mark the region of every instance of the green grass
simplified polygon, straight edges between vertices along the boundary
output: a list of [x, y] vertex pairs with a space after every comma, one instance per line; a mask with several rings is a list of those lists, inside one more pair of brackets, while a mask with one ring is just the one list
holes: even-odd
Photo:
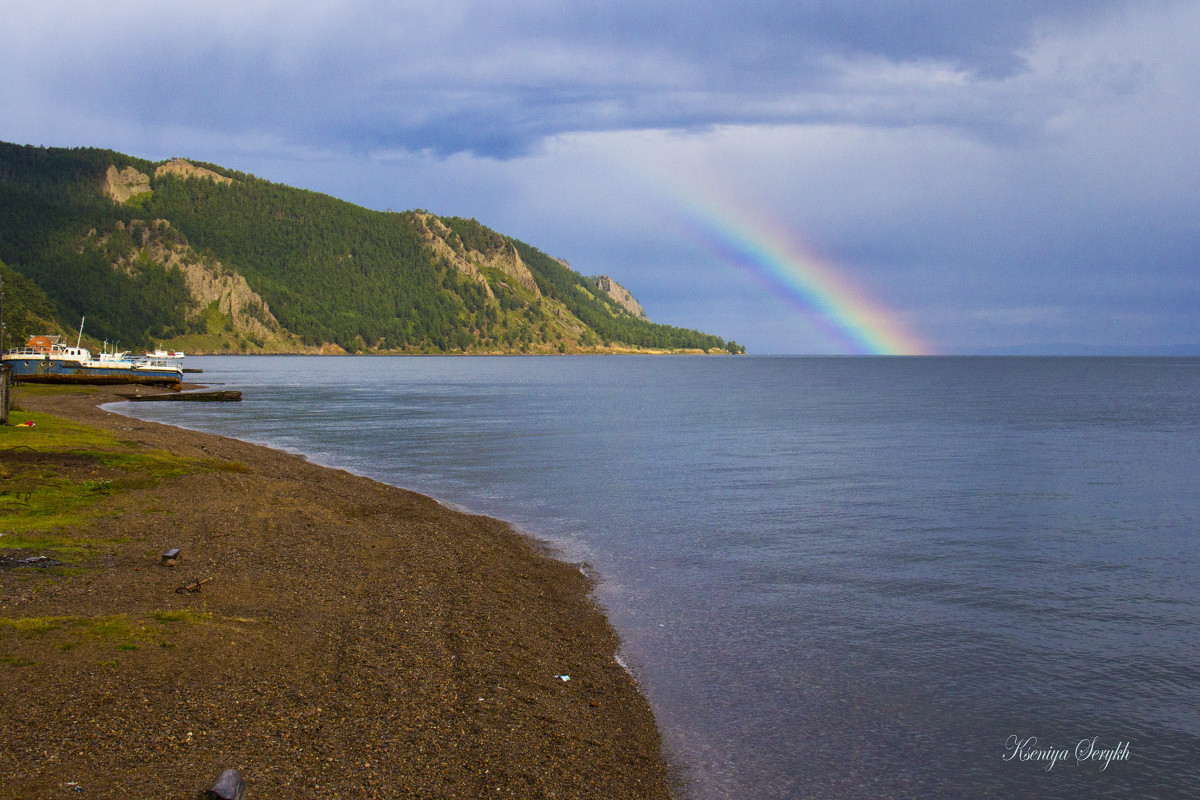
[[0, 631], [8, 630], [29, 636], [42, 635], [62, 627], [66, 620], [73, 619], [68, 617], [38, 617], [34, 618], [0, 618]]
[[0, 631], [9, 630], [27, 637], [43, 636], [53, 631], [61, 630], [85, 636], [92, 639], [109, 641], [117, 643], [129, 643], [137, 639], [144, 639], [152, 637], [156, 630], [147, 625], [131, 622], [124, 614], [94, 617], [68, 616], [53, 616], [18, 618], [0, 618]]
[[211, 621], [213, 615], [209, 612], [199, 612], [188, 609], [156, 612], [153, 615], [156, 620], [161, 623], [182, 622], [192, 624]]
[[108, 641], [116, 643], [120, 646], [132, 644], [132, 640], [149, 638], [154, 635], [154, 630], [145, 625], [136, 625], [123, 615], [115, 615], [106, 617], [86, 618], [74, 618], [71, 623], [74, 629], [93, 639]]
[[21, 657], [9, 655], [0, 655], [0, 663], [8, 664], [14, 666], [31, 666], [37, 664], [34, 661]]
[[[162, 480], [208, 470], [245, 472], [245, 464], [217, 460], [184, 458], [159, 450], [151, 450], [141, 443], [122, 440], [110, 432], [39, 412], [13, 412], [9, 418], [15, 427], [0, 427], [0, 549], [29, 549], [74, 552], [101, 543], [62, 534], [67, 529], [77, 530], [93, 519], [115, 512], [114, 499], [128, 490], [150, 488]], [[25, 421], [33, 421], [34, 427], [17, 427]], [[34, 453], [34, 459], [22, 460], [23, 454]], [[40, 389], [61, 387], [29, 387]]]
[[[62, 651], [70, 651], [85, 645], [111, 647], [123, 652], [134, 652], [147, 647], [154, 649], [175, 649], [177, 645], [171, 638], [181, 630], [180, 626], [249, 623], [254, 621], [240, 618], [215, 618], [211, 612], [187, 609], [153, 611], [150, 618], [131, 618], [124, 614], [100, 616], [51, 616], [16, 618], [0, 618], [0, 640], [19, 639], [31, 644], [41, 642], [43, 647], [55, 647]], [[18, 663], [8, 659], [7, 663], [23, 666], [34, 663], [22, 660]], [[0, 663], [7, 660], [1, 655]]]
[[[0, 535], [0, 549], [33, 549], [76, 550], [83, 549], [94, 543], [72, 538], [51, 535], [7, 533]], [[4, 520], [4, 513], [0, 510], [0, 521]]]
[[19, 486], [14, 490], [0, 490], [0, 527], [7, 535], [0, 537], [0, 548], [39, 547], [73, 547], [82, 544], [78, 539], [68, 539], [52, 534], [57, 530], [79, 527], [86, 521], [111, 511], [110, 507], [102, 502], [119, 488], [127, 488], [112, 481], [102, 484], [96, 481], [77, 482], [68, 478], [26, 474], [9, 479]]
[[164, 644], [159, 637], [165, 632], [164, 621], [181, 621], [191, 623], [207, 622], [212, 614], [184, 610], [160, 612], [153, 615], [160, 624], [156, 625], [147, 620], [132, 620], [123, 614], [91, 617], [77, 616], [52, 616], [17, 618], [0, 618], [0, 638], [9, 633], [25, 639], [40, 639], [55, 631], [67, 639], [58, 645], [61, 650], [70, 650], [87, 640], [115, 645], [117, 650], [132, 651], [140, 649], [140, 644], [153, 643], [169, 647], [170, 643]]
[[[38, 452], [63, 452], [76, 449], [91, 450], [119, 450], [120, 441], [109, 432], [40, 412], [12, 411], [10, 415], [11, 428], [0, 427], [0, 449], [12, 447], [25, 447]], [[61, 387], [34, 386], [21, 388], [23, 393], [49, 394], [62, 393]], [[16, 427], [27, 422], [34, 422], [34, 427]]]
[[[34, 383], [30, 384], [20, 383], [19, 376], [13, 380], [21, 386], [18, 390], [22, 395], [47, 396], [59, 395], [69, 392], [91, 394], [99, 392], [101, 387], [82, 385], [66, 386], [51, 384], [44, 384]], [[89, 346], [94, 350], [99, 349], [99, 345], [84, 339], [84, 346]], [[14, 403], [10, 403], [10, 411], [24, 410]]]

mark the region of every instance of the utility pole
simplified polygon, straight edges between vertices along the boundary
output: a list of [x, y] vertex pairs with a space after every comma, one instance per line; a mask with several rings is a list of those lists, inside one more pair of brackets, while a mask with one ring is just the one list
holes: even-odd
[[[11, 375], [12, 366], [0, 363], [0, 425], [7, 426], [9, 422]], [[4, 350], [3, 303], [3, 279], [0, 275], [0, 360], [1, 362]]]

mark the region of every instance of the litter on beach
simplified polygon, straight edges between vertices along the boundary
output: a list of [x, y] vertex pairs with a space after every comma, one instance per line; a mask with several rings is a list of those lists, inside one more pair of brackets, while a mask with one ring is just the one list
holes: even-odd
[[209, 577], [202, 580], [196, 580], [192, 583], [186, 586], [180, 587], [176, 589], [176, 593], [193, 592], [197, 592], [201, 591], [201, 587], [209, 582], [213, 581], [213, 577]]
[[565, 674], [561, 675], [559, 675], [553, 676], [560, 679], [565, 682], [571, 681], [570, 680], [570, 676]]

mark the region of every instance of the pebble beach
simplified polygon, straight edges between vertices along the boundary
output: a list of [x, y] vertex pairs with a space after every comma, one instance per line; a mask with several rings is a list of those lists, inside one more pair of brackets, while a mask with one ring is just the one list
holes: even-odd
[[[0, 572], [0, 724], [0, 798], [192, 798], [230, 767], [242, 773], [250, 798], [670, 798], [673, 785], [650, 708], [617, 658], [618, 638], [592, 599], [588, 575], [500, 521], [450, 510], [430, 498], [244, 442], [126, 418], [97, 407], [120, 398], [107, 390], [31, 391], [15, 389], [14, 404], [110, 432], [131, 452], [164, 453], [197, 466], [183, 474], [127, 485], [105, 497], [105, 512], [57, 535], [80, 543], [51, 567], [14, 564], [38, 552], [1, 550], [12, 563]], [[51, 456], [26, 453], [11, 435], [0, 447], [0, 466], [11, 476], [47, 468], [102, 487], [120, 478], [114, 468], [69, 452]], [[172, 548], [180, 551], [169, 566], [161, 556]]]

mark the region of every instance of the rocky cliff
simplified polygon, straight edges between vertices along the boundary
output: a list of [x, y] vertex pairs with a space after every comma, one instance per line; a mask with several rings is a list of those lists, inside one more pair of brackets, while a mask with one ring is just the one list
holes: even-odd
[[602, 275], [594, 278], [597, 288], [606, 294], [615, 302], [635, 317], [642, 319], [647, 319], [647, 315], [644, 309], [627, 289], [608, 276]]
[[521, 259], [515, 248], [508, 242], [504, 247], [486, 253], [467, 248], [459, 236], [434, 215], [417, 211], [414, 216], [427, 247], [448, 262], [460, 273], [483, 286], [489, 298], [494, 298], [495, 294], [484, 271], [491, 270], [509, 278], [537, 297], [541, 296], [536, 280]]
[[219, 174], [206, 168], [196, 166], [185, 160], [177, 158], [158, 166], [155, 171], [155, 178], [171, 175], [185, 179], [205, 179], [220, 183], [228, 184], [233, 182], [231, 178]]
[[[177, 269], [182, 275], [194, 305], [187, 318], [215, 339], [204, 348], [213, 350], [234, 349], [233, 342], [247, 341], [258, 347], [270, 346], [290, 350], [300, 349], [298, 340], [280, 326], [265, 300], [251, 289], [242, 275], [182, 243], [172, 233], [169, 221], [160, 219], [146, 221], [134, 219], [128, 223], [116, 222], [116, 230], [129, 236], [135, 246], [130, 252], [113, 260], [112, 268], [131, 274], [151, 263], [170, 269]], [[98, 236], [94, 229], [88, 236], [104, 245], [112, 235]]]
[[[122, 204], [139, 195], [147, 195], [152, 192], [151, 177], [131, 166], [118, 170], [115, 165], [110, 165], [106, 172], [103, 187], [106, 194], [116, 203]], [[232, 179], [202, 167], [195, 166], [183, 159], [174, 159], [157, 167], [154, 173], [155, 179], [169, 175], [185, 179], [206, 179], [218, 183], [232, 184]]]
[[115, 165], [110, 165], [106, 173], [103, 187], [106, 194], [116, 203], [124, 203], [135, 196], [151, 192], [150, 178], [130, 165], [119, 171]]

